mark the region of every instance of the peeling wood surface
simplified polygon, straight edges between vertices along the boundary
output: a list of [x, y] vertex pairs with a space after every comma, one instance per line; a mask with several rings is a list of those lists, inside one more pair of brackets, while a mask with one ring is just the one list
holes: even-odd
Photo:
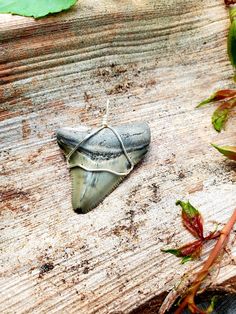
[[[213, 228], [213, 220], [223, 224], [228, 220], [236, 203], [235, 174], [235, 164], [226, 160], [209, 146], [210, 142], [221, 144], [235, 144], [235, 116], [228, 123], [226, 131], [219, 135], [210, 126], [211, 106], [198, 110], [194, 109], [195, 105], [212, 91], [224, 87], [232, 87], [232, 70], [226, 54], [226, 39], [228, 24], [228, 16], [222, 1], [146, 0], [127, 1], [104, 0], [99, 2], [92, 0], [82, 0], [71, 11], [39, 20], [7, 15], [0, 15], [0, 138], [1, 160], [1, 280], [0, 313], [128, 313], [157, 296], [161, 296], [179, 281], [185, 271], [201, 266], [202, 261], [181, 266], [178, 259], [161, 253], [160, 249], [169, 245], [179, 245], [190, 239], [181, 225], [179, 210], [174, 204], [177, 199], [188, 199], [202, 211], [208, 231]], [[132, 173], [101, 205], [87, 215], [77, 215], [71, 209], [69, 174], [64, 160], [55, 140], [55, 131], [59, 126], [85, 124], [95, 126], [100, 123], [107, 98], [112, 106], [111, 121], [113, 125], [129, 121], [146, 120], [149, 124], [153, 135], [150, 150], [144, 161]], [[232, 256], [226, 255], [215, 283], [220, 285], [235, 281], [236, 269], [231, 259], [236, 253], [235, 246], [231, 250]]]

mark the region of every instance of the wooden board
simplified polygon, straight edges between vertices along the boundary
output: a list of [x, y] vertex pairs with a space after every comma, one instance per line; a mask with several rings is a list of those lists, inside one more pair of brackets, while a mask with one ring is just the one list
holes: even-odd
[[[206, 224], [206, 232], [213, 229], [215, 220], [221, 225], [228, 220], [236, 204], [235, 173], [235, 164], [226, 160], [210, 146], [211, 142], [219, 144], [235, 144], [235, 116], [230, 119], [225, 132], [218, 134], [211, 128], [210, 119], [213, 108], [195, 109], [197, 103], [219, 88], [233, 87], [231, 66], [226, 55], [226, 39], [229, 20], [223, 1], [145, 0], [127, 1], [104, 0], [99, 2], [92, 0], [81, 0], [71, 11], [39, 20], [7, 15], [0, 15], [0, 110], [1, 190], [1, 279], [0, 313], [128, 313], [156, 296], [161, 296], [179, 282], [186, 271], [200, 266], [204, 258], [198, 262], [181, 265], [178, 259], [161, 252], [162, 248], [181, 245], [191, 238], [181, 225], [180, 209], [175, 206], [176, 199], [189, 200], [202, 211]], [[96, 126], [100, 124], [107, 98], [111, 105], [111, 124], [144, 120], [150, 124], [152, 139], [150, 150], [144, 161], [132, 173], [101, 205], [87, 215], [77, 215], [72, 211], [70, 197], [70, 184], [68, 170], [55, 139], [55, 130], [62, 126], [75, 126], [81, 124]], [[230, 280], [229, 288], [235, 282], [236, 270], [230, 255], [226, 255], [221, 265], [221, 271], [214, 283], [220, 285]], [[211, 248], [212, 244], [206, 248], [206, 254]], [[236, 254], [235, 245], [231, 253]]]

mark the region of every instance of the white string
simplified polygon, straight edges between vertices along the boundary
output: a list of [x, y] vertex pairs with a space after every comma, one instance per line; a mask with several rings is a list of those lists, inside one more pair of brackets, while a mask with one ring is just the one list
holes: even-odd
[[109, 113], [109, 100], [107, 100], [106, 106], [106, 110], [103, 118], [102, 125], [103, 126], [107, 126], [108, 119]]
[[[122, 139], [117, 131], [112, 127], [108, 125], [109, 105], [109, 101], [108, 99], [106, 106], [106, 111], [103, 118], [101, 127], [87, 136], [75, 146], [72, 150], [66, 157], [67, 162], [70, 169], [75, 167], [79, 167], [87, 171], [94, 172], [106, 172], [117, 175], [122, 176], [127, 175], [133, 170], [134, 166], [134, 165], [127, 152]], [[88, 168], [80, 164], [70, 165], [69, 162], [72, 156], [78, 149], [81, 145], [82, 144], [105, 128], [107, 128], [111, 130], [116, 136], [120, 144], [124, 154], [130, 165], [129, 169], [125, 172], [117, 172], [110, 169], [104, 168]]]

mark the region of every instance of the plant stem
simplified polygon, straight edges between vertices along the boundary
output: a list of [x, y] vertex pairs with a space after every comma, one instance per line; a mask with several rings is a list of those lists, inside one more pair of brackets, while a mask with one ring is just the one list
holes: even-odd
[[[175, 312], [175, 314], [181, 314], [187, 305], [189, 305], [195, 307], [194, 299], [197, 292], [202, 282], [207, 276], [212, 266], [216, 261], [219, 256], [220, 253], [223, 249], [227, 243], [228, 239], [228, 237], [233, 227], [236, 222], [236, 208], [228, 222], [221, 231], [221, 234], [215, 246], [211, 252], [208, 258], [200, 271], [197, 273], [196, 278], [190, 288], [188, 293], [180, 304], [178, 308]], [[199, 311], [200, 313], [204, 313], [203, 311]]]

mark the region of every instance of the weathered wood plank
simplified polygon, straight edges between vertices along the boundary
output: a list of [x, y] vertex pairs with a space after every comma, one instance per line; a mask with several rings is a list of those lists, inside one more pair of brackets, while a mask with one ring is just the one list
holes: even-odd
[[[228, 23], [227, 13], [221, 1], [167, 1], [103, 1], [83, 0], [72, 11], [40, 20], [4, 15], [0, 16], [0, 99], [1, 199], [1, 232], [2, 268], [0, 309], [1, 313], [114, 313], [118, 311], [127, 313], [155, 296], [161, 295], [179, 281], [186, 269], [200, 267], [202, 262], [180, 266], [177, 259], [159, 252], [171, 242], [178, 246], [190, 237], [182, 228], [178, 210], [174, 204], [176, 199], [183, 198], [189, 199], [202, 210], [209, 231], [213, 226], [210, 221], [226, 222], [236, 204], [235, 181], [235, 165], [227, 161], [209, 146], [209, 142], [235, 144], [235, 117], [229, 121], [226, 132], [219, 135], [210, 127], [210, 115], [213, 109], [195, 110], [195, 105], [215, 89], [232, 85], [232, 70], [226, 54], [226, 38]], [[150, 151], [143, 163], [99, 206], [87, 215], [80, 216], [72, 212], [70, 200], [70, 185], [68, 171], [55, 140], [55, 131], [59, 126], [80, 124], [99, 125], [107, 98], [112, 104], [112, 124], [130, 121], [146, 120], [152, 129], [152, 142]], [[226, 255], [216, 284], [220, 284], [236, 276], [236, 270], [230, 258]], [[236, 254], [235, 245], [232, 254]]]

